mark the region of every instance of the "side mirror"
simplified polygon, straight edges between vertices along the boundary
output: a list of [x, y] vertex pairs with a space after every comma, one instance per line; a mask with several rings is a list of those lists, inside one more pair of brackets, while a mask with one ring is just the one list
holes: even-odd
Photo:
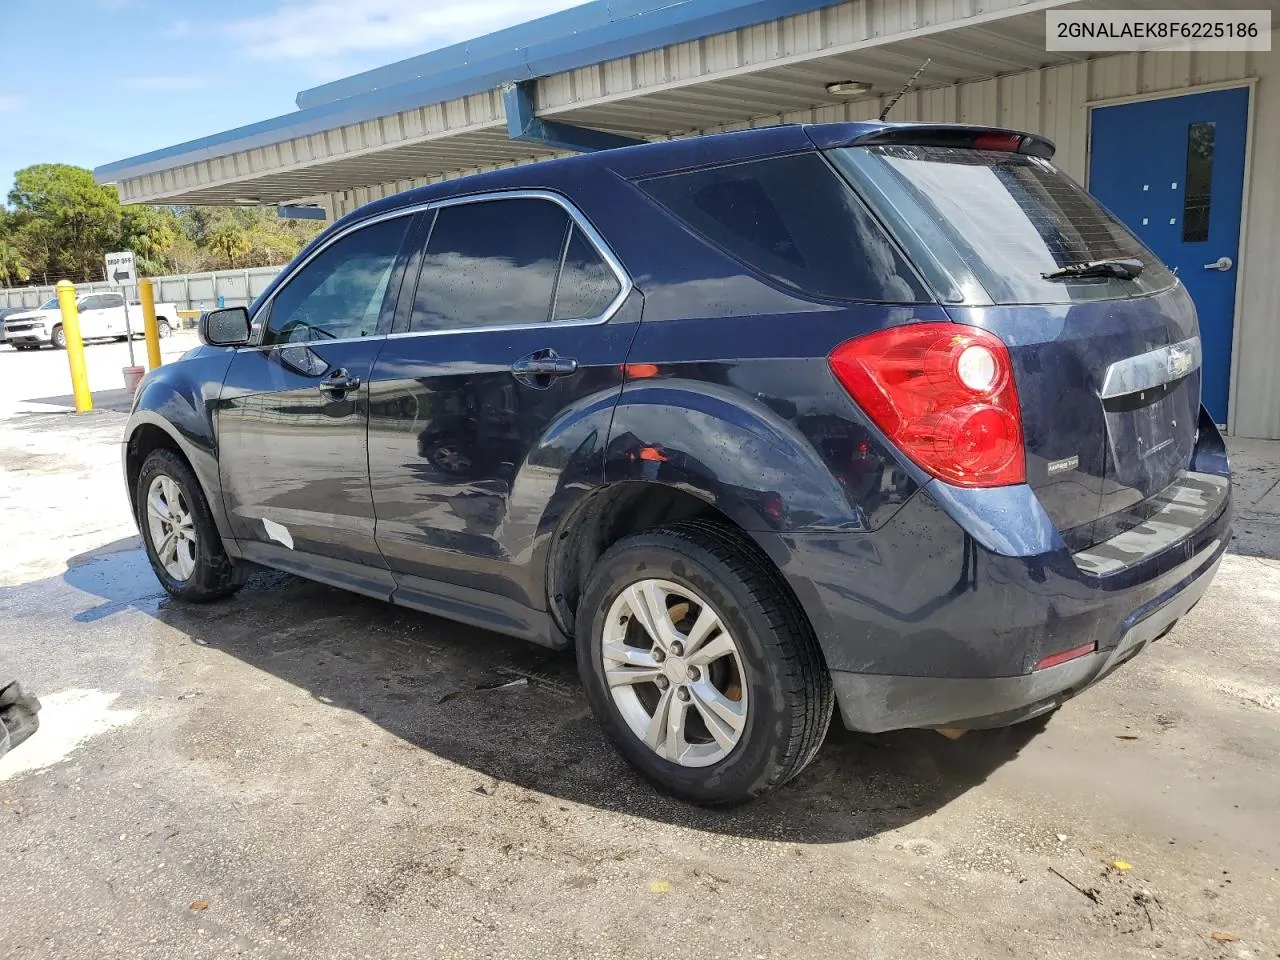
[[247, 309], [243, 307], [235, 307], [209, 311], [202, 314], [198, 323], [198, 334], [203, 343], [213, 346], [239, 346], [248, 343], [250, 336], [250, 319]]

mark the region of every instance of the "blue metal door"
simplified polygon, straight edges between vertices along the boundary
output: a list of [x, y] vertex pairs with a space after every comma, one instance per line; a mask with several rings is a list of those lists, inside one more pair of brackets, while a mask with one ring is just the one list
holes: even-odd
[[1203, 402], [1218, 423], [1226, 423], [1228, 400], [1244, 177], [1249, 93], [1245, 87], [1093, 109], [1089, 189], [1176, 272], [1196, 304], [1204, 353]]

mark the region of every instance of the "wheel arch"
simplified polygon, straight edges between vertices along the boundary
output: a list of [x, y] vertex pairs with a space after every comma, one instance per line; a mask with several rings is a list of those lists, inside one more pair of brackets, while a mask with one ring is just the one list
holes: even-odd
[[128, 428], [123, 446], [123, 465], [131, 510], [137, 523], [141, 520], [137, 515], [137, 484], [143, 465], [150, 454], [157, 449], [167, 449], [182, 459], [191, 470], [200, 486], [226, 550], [232, 556], [240, 555], [225, 515], [215, 457], [188, 439], [170, 422], [148, 410], [135, 411]]
[[761, 556], [776, 576], [781, 588], [793, 597], [807, 617], [812, 604], [804, 602], [807, 582], [795, 583], [785, 572], [790, 553], [781, 537], [772, 532], [746, 529], [707, 496], [676, 486], [641, 480], [625, 480], [600, 486], [581, 498], [561, 517], [550, 538], [546, 567], [546, 584], [548, 607], [558, 628], [571, 638], [574, 634], [579, 604], [586, 581], [598, 558], [614, 544], [625, 537], [681, 521], [700, 520], [715, 524]]

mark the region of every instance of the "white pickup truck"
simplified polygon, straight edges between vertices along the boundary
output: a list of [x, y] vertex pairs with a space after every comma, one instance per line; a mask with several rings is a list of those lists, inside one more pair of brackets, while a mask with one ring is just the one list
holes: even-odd
[[[7, 315], [3, 322], [3, 340], [18, 350], [37, 349], [47, 344], [65, 350], [66, 341], [59, 304], [55, 297], [34, 310]], [[81, 334], [84, 340], [113, 338], [123, 340], [127, 337], [124, 297], [119, 293], [82, 294], [77, 300]], [[179, 327], [176, 304], [158, 302], [155, 306], [159, 336], [164, 339]], [[141, 304], [131, 303], [129, 307], [129, 322], [135, 337], [144, 336]]]

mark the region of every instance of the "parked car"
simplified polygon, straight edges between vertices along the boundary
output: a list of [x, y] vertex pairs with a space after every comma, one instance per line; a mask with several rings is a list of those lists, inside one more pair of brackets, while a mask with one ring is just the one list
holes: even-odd
[[381, 199], [343, 218], [307, 247], [251, 307], [211, 311], [201, 319], [203, 346], [146, 376], [126, 429], [123, 466], [149, 561], [168, 593], [195, 602], [228, 596], [259, 564], [554, 647], [575, 646], [585, 697], [628, 761], [672, 794], [713, 806], [742, 802], [795, 777], [818, 751], [834, 708], [851, 730], [993, 727], [1048, 713], [1163, 636], [1204, 595], [1229, 540], [1230, 480], [1223, 438], [1203, 407], [1196, 310], [1174, 274], [1052, 162], [1053, 144], [1034, 134], [954, 125], [855, 123], [771, 128], [617, 149], [440, 183]]
[[[126, 339], [130, 325], [135, 338], [145, 336], [141, 303], [131, 303], [128, 310], [129, 326], [126, 326], [125, 303], [123, 295], [116, 293], [80, 295], [77, 300], [82, 339]], [[35, 310], [16, 312], [3, 319], [4, 340], [19, 350], [39, 348], [47, 344], [65, 350], [66, 341], [58, 299], [54, 297]], [[159, 303], [155, 305], [159, 337], [166, 338], [179, 326], [177, 308], [174, 303]]]

